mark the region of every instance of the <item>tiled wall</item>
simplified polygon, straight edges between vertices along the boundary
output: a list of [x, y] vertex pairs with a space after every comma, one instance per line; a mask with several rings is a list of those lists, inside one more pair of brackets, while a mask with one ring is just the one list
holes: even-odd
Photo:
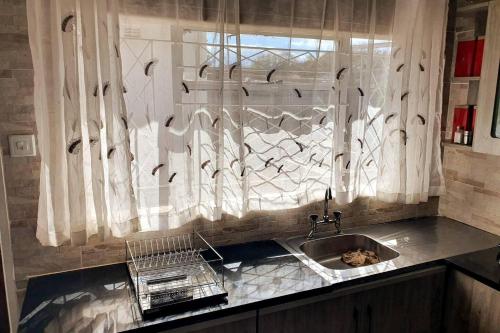
[[500, 235], [500, 156], [496, 156], [471, 152], [471, 148], [449, 145], [445, 146], [444, 163], [444, 169], [446, 185], [446, 195], [440, 198], [439, 209], [440, 214], [460, 221], [495, 234]]
[[[444, 173], [446, 185], [446, 195], [440, 198], [439, 207], [439, 214], [452, 218], [490, 232], [500, 235], [500, 157], [472, 152], [472, 148], [453, 144], [446, 144], [444, 150]], [[448, 111], [443, 113], [443, 137], [447, 140], [451, 139], [452, 120], [454, 106], [467, 104], [468, 92], [476, 89], [477, 82], [453, 82], [451, 64], [454, 38], [472, 39], [478, 30], [480, 35], [484, 29], [486, 21], [486, 16], [484, 12], [469, 15], [455, 16], [454, 10], [474, 3], [485, 2], [478, 0], [450, 0], [450, 13], [447, 34], [447, 54], [446, 59], [448, 64], [445, 70], [445, 83], [444, 110]]]
[[[21, 297], [28, 276], [109, 263], [123, 261], [125, 256], [124, 241], [115, 239], [104, 242], [95, 237], [85, 246], [64, 245], [59, 247], [42, 247], [35, 237], [40, 163], [39, 157], [10, 158], [8, 148], [8, 135], [35, 133], [36, 129], [33, 108], [33, 72], [28, 39], [25, 0], [0, 0], [0, 143], [3, 149], [9, 210], [14, 257], [16, 278]], [[322, 204], [318, 203], [295, 209], [283, 211], [252, 213], [239, 220], [225, 215], [222, 220], [214, 223], [198, 220], [172, 232], [183, 233], [191, 231], [194, 226], [210, 237], [215, 244], [223, 244], [277, 237], [283, 237], [307, 233], [307, 218], [310, 213], [322, 213]], [[438, 200], [434, 197], [430, 202], [417, 205], [386, 204], [365, 198], [339, 208], [344, 211], [344, 227], [383, 222], [420, 216], [437, 215]], [[148, 233], [135, 235], [134, 238], [152, 236]]]
[[[16, 259], [30, 256], [29, 251], [35, 243], [32, 235], [19, 230], [25, 230], [36, 222], [40, 162], [38, 157], [27, 157], [11, 159], [8, 154], [8, 134], [25, 134], [34, 133], [36, 127], [33, 106], [33, 73], [31, 57], [28, 39], [25, 1], [13, 0], [0, 0], [0, 144], [3, 150], [9, 213], [13, 237], [13, 247], [22, 249], [16, 253]], [[24, 246], [20, 245], [24, 242]]]

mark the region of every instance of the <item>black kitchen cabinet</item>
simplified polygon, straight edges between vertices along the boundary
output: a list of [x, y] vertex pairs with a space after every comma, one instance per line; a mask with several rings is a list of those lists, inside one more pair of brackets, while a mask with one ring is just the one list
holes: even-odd
[[422, 274], [424, 271], [408, 277], [408, 279], [393, 283], [388, 282], [386, 285], [378, 287], [363, 293], [365, 309], [365, 328], [363, 332], [375, 333], [400, 332], [416, 333], [421, 332], [440, 332], [441, 326], [442, 310], [445, 282], [445, 276], [444, 269], [430, 274]]
[[310, 303], [281, 309], [279, 307], [268, 310], [260, 310], [258, 333], [303, 332], [311, 333], [320, 332], [329, 332], [342, 333], [361, 332], [362, 326], [361, 314], [362, 308], [360, 294], [348, 294], [350, 295], [340, 296], [325, 300], [321, 298]]
[[402, 332], [440, 332], [445, 278], [445, 267], [440, 267], [410, 273], [333, 292], [329, 297], [322, 296], [293, 304], [283, 305], [267, 309], [260, 310], [258, 333], [274, 333], [281, 332], [285, 333], [300, 332], [314, 333], [319, 332], [351, 333]]
[[500, 291], [492, 288], [459, 271], [451, 269], [447, 283], [446, 302], [446, 309], [444, 319], [444, 332], [449, 333], [497, 333], [500, 329]]
[[244, 313], [213, 320], [180, 328], [175, 330], [170, 330], [167, 332], [186, 333], [256, 333], [257, 326], [256, 325], [257, 322], [256, 311], [252, 311]]
[[402, 332], [415, 333], [421, 333], [440, 332], [445, 284], [445, 267], [440, 266], [403, 274], [388, 278], [356, 285], [336, 290], [330, 293], [297, 301], [260, 309], [242, 314], [182, 328], [175, 332], [204, 333], [227, 333], [231, 332], [246, 333], [256, 332], [261, 333], [323, 333], [327, 332], [342, 333], [398, 333]]

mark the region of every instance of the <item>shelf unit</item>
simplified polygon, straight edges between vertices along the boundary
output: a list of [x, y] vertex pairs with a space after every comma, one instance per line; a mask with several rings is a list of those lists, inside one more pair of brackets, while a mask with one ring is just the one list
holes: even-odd
[[469, 84], [470, 81], [479, 81], [480, 79], [480, 77], [479, 76], [476, 76], [472, 77], [453, 77], [451, 81], [452, 84]]
[[479, 3], [464, 6], [457, 8], [457, 14], [473, 14], [478, 11], [487, 11], [488, 9], [489, 3], [490, 2], [487, 1]]
[[450, 148], [462, 150], [467, 151], [472, 151], [472, 146], [470, 145], [459, 144], [449, 141], [443, 141], [442, 143], [443, 147], [450, 147]]
[[456, 13], [456, 24], [454, 38], [453, 56], [452, 56], [450, 88], [450, 97], [448, 108], [448, 118], [446, 139], [448, 144], [456, 146], [470, 147], [452, 143], [454, 128], [453, 121], [456, 108], [465, 108], [470, 105], [464, 105], [463, 91], [466, 84], [467, 94], [467, 102], [471, 105], [476, 105], [473, 99], [477, 99], [477, 94], [480, 76], [458, 77], [454, 76], [456, 62], [458, 42], [468, 40], [484, 37], [486, 26], [478, 25], [477, 22], [482, 22], [482, 17], [488, 12], [489, 4], [488, 0], [483, 2], [467, 5], [457, 8]]

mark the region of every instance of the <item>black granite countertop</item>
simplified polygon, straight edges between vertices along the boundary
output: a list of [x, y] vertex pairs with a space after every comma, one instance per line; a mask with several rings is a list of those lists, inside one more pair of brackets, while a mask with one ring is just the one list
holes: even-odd
[[322, 288], [329, 285], [326, 281], [274, 241], [261, 241], [216, 248], [224, 258], [225, 288], [228, 292], [227, 303], [203, 308], [198, 310], [147, 319], [142, 318], [133, 296], [133, 289], [125, 264], [110, 265], [31, 278], [28, 285], [19, 325], [19, 332], [66, 332], [88, 329], [92, 331], [127, 331], [132, 330], [155, 331], [182, 326], [235, 313], [255, 309], [259, 306], [275, 304], [276, 299], [287, 301], [301, 298], [303, 292], [321, 293]]
[[[133, 294], [133, 290], [125, 264], [117, 264], [36, 277], [29, 280], [19, 326], [19, 332], [66, 332], [83, 330], [94, 331], [159, 331], [244, 312], [330, 292], [338, 288], [421, 268], [445, 263], [443, 259], [493, 246], [499, 242], [500, 238], [452, 220], [443, 218], [425, 218], [418, 220], [394, 222], [390, 226], [374, 225], [360, 230], [389, 245], [396, 242], [405, 266], [386, 265], [386, 269], [351, 277], [343, 281], [326, 279], [314, 271], [307, 265], [274, 241], [262, 241], [216, 248], [224, 258], [225, 287], [228, 293], [227, 303], [186, 312], [155, 317], [154, 319], [145, 319], [141, 316]], [[469, 234], [475, 245], [468, 243], [462, 251], [453, 239], [464, 234]], [[397, 234], [386, 235], [387, 230], [398, 230]], [[421, 232], [415, 231], [415, 223], [422, 226]]]
[[492, 248], [471, 253], [457, 256], [447, 259], [447, 262], [460, 271], [493, 288], [500, 291], [500, 245]]

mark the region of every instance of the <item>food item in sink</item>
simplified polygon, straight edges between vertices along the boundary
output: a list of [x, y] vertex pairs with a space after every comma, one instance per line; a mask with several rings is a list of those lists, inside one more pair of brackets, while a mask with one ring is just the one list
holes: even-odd
[[345, 263], [351, 266], [356, 267], [364, 266], [379, 263], [380, 261], [378, 257], [375, 252], [362, 249], [358, 249], [356, 250], [348, 251], [342, 254], [341, 260]]

